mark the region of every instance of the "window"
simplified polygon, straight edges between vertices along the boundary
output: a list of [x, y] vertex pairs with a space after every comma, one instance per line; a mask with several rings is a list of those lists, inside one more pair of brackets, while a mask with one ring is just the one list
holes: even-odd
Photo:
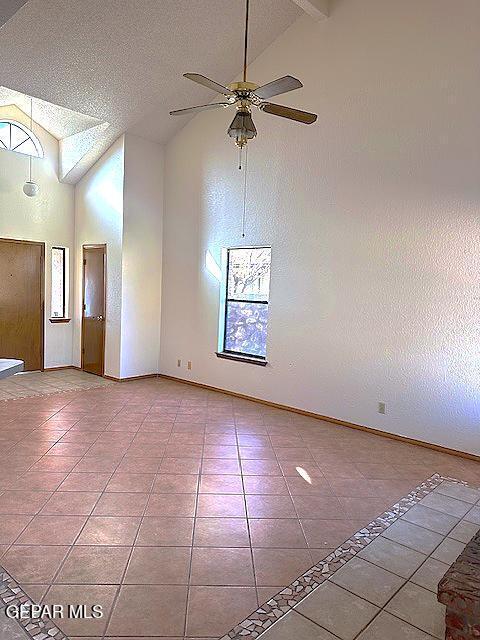
[[52, 265], [51, 304], [51, 318], [66, 318], [67, 305], [66, 296], [66, 279], [67, 274], [66, 255], [66, 248], [52, 247]]
[[35, 157], [43, 158], [43, 150], [39, 140], [32, 131], [23, 125], [13, 120], [0, 120], [0, 149], [13, 151]]
[[250, 357], [255, 359], [266, 360], [266, 351], [270, 274], [271, 249], [266, 247], [244, 248], [228, 249], [227, 254], [227, 264], [223, 353]]

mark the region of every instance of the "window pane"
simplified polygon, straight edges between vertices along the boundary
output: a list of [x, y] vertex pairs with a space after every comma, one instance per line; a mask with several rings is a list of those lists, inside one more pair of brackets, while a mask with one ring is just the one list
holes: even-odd
[[7, 123], [0, 122], [0, 148], [5, 148], [9, 149], [10, 143], [10, 125]]
[[230, 298], [253, 301], [258, 300], [268, 301], [269, 295], [270, 270], [271, 252], [271, 248], [251, 248], [247, 249], [229, 249], [228, 281], [228, 286], [227, 297]]
[[33, 142], [30, 138], [27, 138], [26, 140], [17, 147], [15, 149], [16, 152], [32, 156], [37, 156], [37, 151]]
[[266, 347], [268, 312], [268, 305], [259, 303], [227, 302], [226, 315], [225, 340], [225, 350], [264, 357], [266, 357]]
[[43, 157], [43, 151], [40, 143], [32, 131], [20, 123], [0, 120], [0, 149], [5, 149], [39, 158]]
[[28, 140], [28, 136], [23, 130], [16, 126], [11, 126], [11, 149], [15, 149], [24, 141]]
[[51, 312], [53, 317], [64, 317], [65, 312], [64, 309], [64, 249], [60, 248], [52, 248], [52, 308]]

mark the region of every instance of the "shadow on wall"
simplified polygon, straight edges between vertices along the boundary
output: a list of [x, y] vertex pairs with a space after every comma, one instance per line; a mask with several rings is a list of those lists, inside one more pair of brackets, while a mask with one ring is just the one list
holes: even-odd
[[123, 149], [118, 149], [96, 173], [94, 178], [89, 186], [86, 196], [86, 200], [107, 219], [112, 216], [118, 217], [123, 214]]

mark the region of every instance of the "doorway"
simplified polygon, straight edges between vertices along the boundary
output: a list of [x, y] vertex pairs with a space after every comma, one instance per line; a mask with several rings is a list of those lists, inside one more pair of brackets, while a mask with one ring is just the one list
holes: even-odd
[[45, 247], [44, 243], [7, 239], [0, 239], [0, 358], [10, 358], [24, 360], [24, 371], [34, 371], [43, 370], [44, 364], [44, 277]]
[[82, 355], [81, 362], [83, 370], [96, 375], [103, 376], [104, 370], [105, 337], [106, 277], [106, 245], [83, 245], [83, 285], [82, 308]]

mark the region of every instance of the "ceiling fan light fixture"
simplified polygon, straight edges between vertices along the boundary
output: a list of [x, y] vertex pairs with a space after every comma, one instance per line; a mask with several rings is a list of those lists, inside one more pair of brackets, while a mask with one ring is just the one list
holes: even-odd
[[[23, 188], [23, 193], [28, 197], [32, 198], [37, 196], [40, 190], [39, 185], [33, 181], [32, 176], [32, 157], [30, 154], [28, 158], [29, 171], [29, 175], [28, 180], [24, 183]], [[31, 96], [30, 101], [30, 130], [33, 131], [33, 99]]]
[[24, 183], [23, 188], [23, 192], [26, 196], [31, 197], [35, 197], [39, 194], [40, 189], [38, 184], [30, 180]]
[[259, 86], [255, 83], [247, 81], [249, 10], [250, 0], [245, 0], [245, 20], [244, 43], [243, 75], [241, 81], [234, 82], [226, 86], [197, 73], [185, 73], [185, 77], [224, 96], [224, 101], [170, 111], [170, 115], [174, 116], [190, 114], [210, 109], [226, 108], [232, 106], [236, 106], [237, 114], [228, 128], [227, 132], [241, 150], [247, 145], [248, 141], [256, 137], [257, 132], [251, 116], [251, 108], [255, 107], [269, 114], [305, 124], [313, 124], [317, 118], [315, 114], [268, 102], [271, 97], [292, 91], [303, 87], [302, 82], [296, 78], [286, 75], [266, 84]]
[[257, 135], [257, 131], [250, 112], [246, 110], [239, 110], [235, 116], [227, 131], [228, 135], [233, 138], [235, 138], [235, 144], [241, 148], [246, 144], [248, 140], [254, 139]]

